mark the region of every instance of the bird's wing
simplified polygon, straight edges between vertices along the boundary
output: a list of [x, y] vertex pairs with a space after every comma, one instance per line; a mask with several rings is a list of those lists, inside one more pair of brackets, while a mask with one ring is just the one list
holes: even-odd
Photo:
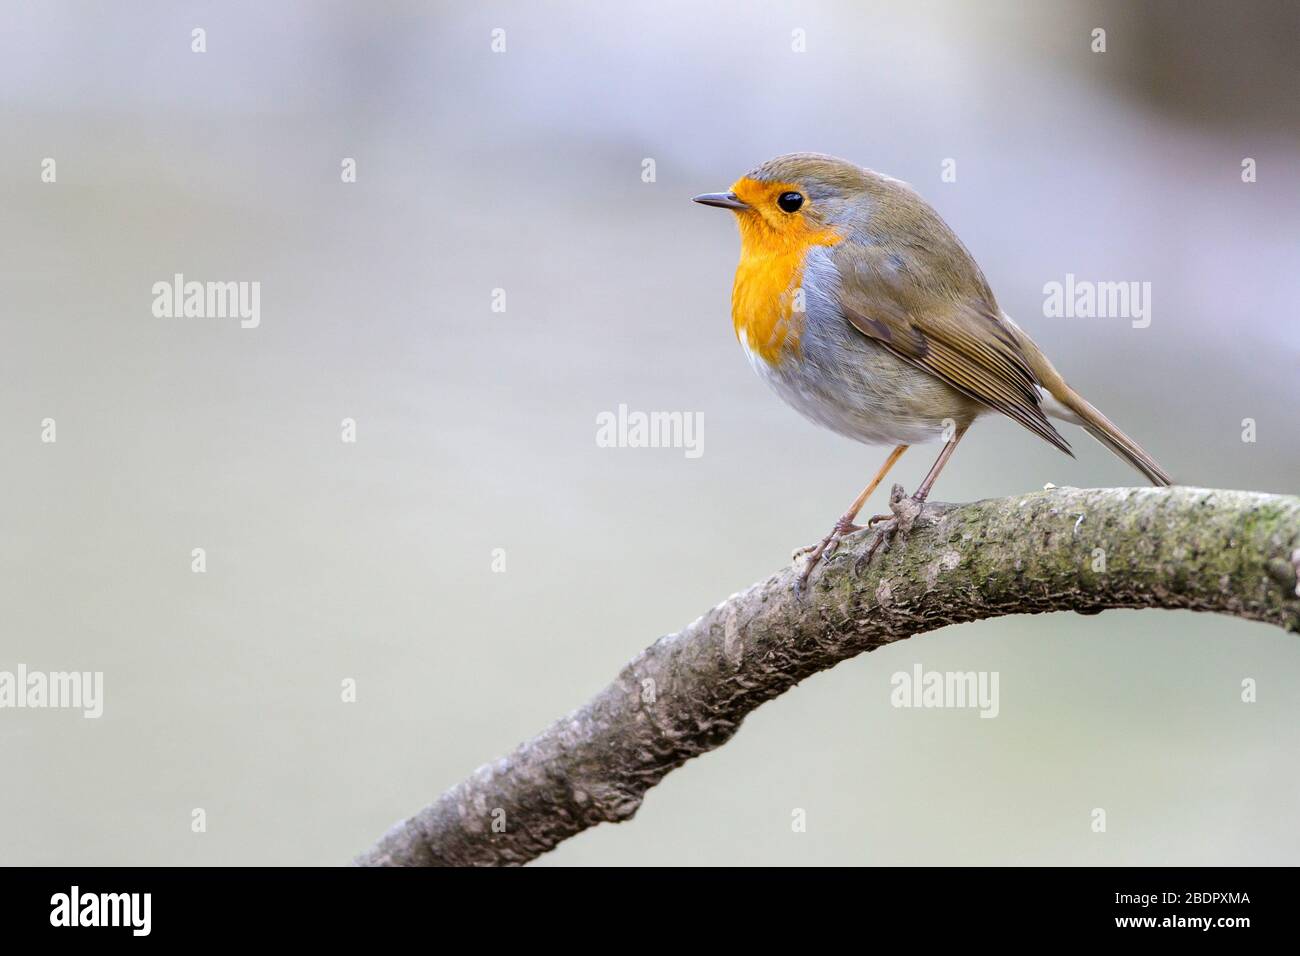
[[1069, 455], [1072, 449], [1043, 414], [1037, 382], [1013, 330], [1003, 321], [982, 277], [971, 261], [972, 275], [921, 276], [904, 266], [918, 258], [901, 256], [886, 246], [863, 243], [844, 244], [836, 257], [841, 280], [840, 307], [850, 325], [902, 358], [931, 373], [964, 394], [1012, 418]]

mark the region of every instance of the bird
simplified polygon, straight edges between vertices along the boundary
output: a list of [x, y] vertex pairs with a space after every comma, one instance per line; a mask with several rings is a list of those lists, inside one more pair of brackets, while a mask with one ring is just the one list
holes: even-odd
[[[819, 543], [796, 552], [809, 554], [796, 586], [802, 589], [818, 563], [832, 554], [845, 536], [864, 529], [854, 522], [867, 501], [910, 445], [943, 439], [938, 457], [911, 497], [911, 516], [922, 509], [937, 479], [972, 423], [985, 414], [1002, 413], [1073, 458], [1073, 450], [1050, 419], [1078, 425], [1158, 487], [1174, 483], [1167, 472], [1139, 445], [1069, 385], [1025, 331], [1002, 310], [973, 256], [930, 204], [905, 182], [845, 160], [820, 153], [789, 153], [762, 163], [721, 192], [696, 195], [692, 201], [734, 212], [742, 245], [733, 285], [731, 311], [735, 333], [754, 370], [785, 401], [812, 422], [859, 442], [893, 447], [881, 468]], [[867, 527], [885, 522], [865, 558], [867, 562], [899, 527], [898, 489], [890, 515], [874, 515]]]

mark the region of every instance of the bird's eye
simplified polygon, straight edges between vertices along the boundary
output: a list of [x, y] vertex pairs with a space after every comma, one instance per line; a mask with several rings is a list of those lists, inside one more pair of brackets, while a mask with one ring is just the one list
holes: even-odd
[[778, 197], [777, 204], [784, 211], [788, 213], [794, 213], [801, 207], [804, 201], [803, 195], [797, 192], [785, 192]]

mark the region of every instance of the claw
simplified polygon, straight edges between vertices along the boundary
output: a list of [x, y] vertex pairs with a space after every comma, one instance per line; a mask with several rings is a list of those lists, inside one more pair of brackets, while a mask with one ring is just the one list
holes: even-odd
[[868, 550], [854, 562], [854, 574], [860, 574], [867, 567], [878, 552], [889, 549], [896, 537], [906, 538], [924, 507], [924, 500], [914, 496], [907, 497], [901, 485], [895, 484], [891, 490], [890, 501], [891, 515], [874, 515], [867, 523], [868, 527], [878, 527], [876, 536]]
[[807, 553], [808, 558], [803, 571], [796, 582], [795, 589], [799, 595], [803, 595], [812, 572], [820, 563], [833, 555], [838, 548], [843, 538], [847, 535], [863, 530], [863, 527], [841, 519], [827, 536], [818, 544], [798, 549], [792, 553], [792, 561]]
[[897, 519], [891, 516], [883, 521], [878, 529], [877, 534], [867, 551], [854, 562], [854, 575], [860, 575], [869, 566], [876, 553], [882, 549], [887, 550], [893, 538], [899, 532]]
[[925, 499], [920, 491], [909, 498], [900, 484], [893, 484], [889, 504], [892, 514], [872, 516], [865, 526], [853, 524], [850, 519], [851, 512], [840, 519], [829, 534], [817, 545], [799, 549], [792, 553], [792, 562], [807, 553], [807, 562], [795, 585], [796, 594], [802, 597], [814, 569], [824, 560], [834, 554], [844, 536], [862, 530], [875, 528], [878, 532], [867, 551], [854, 562], [854, 573], [859, 574], [882, 548], [887, 549], [896, 537], [906, 538], [925, 506]]

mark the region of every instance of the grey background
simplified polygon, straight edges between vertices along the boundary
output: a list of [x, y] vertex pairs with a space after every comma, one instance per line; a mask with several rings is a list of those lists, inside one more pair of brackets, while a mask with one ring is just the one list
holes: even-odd
[[[1187, 484], [1296, 492], [1300, 353], [1300, 175], [1295, 4], [635, 3], [631, 4], [7, 3], [0, 32], [0, 452], [0, 668], [103, 670], [107, 701], [98, 722], [66, 711], [0, 711], [0, 863], [343, 864], [398, 818], [587, 699], [642, 647], [779, 566], [794, 547], [819, 538], [885, 454], [814, 429], [765, 390], [736, 345], [727, 307], [738, 241], [726, 214], [689, 203], [781, 151], [830, 151], [913, 182], [978, 257], [1001, 301], [1076, 385]], [[1293, 637], [1259, 625], [1180, 612], [1005, 619], [930, 634], [851, 661], [761, 708], [726, 747], [671, 774], [630, 824], [587, 831], [544, 863], [1290, 863], [1298, 857], [1300, 650]], [[1073, 428], [1074, 462], [1011, 423], [985, 421], [965, 441], [935, 496], [958, 501], [1058, 485], [1131, 485], [1136, 476]], [[920, 661], [927, 669], [1000, 671], [1001, 716], [891, 708], [889, 676]], [[262, 323], [152, 317], [151, 285], [172, 276], [262, 282]], [[1065, 276], [1153, 283], [1153, 323], [1042, 317], [1042, 285]], [[595, 416], [618, 407], [704, 413], [704, 451], [596, 448]], [[935, 449], [906, 455], [896, 477], [914, 487]], [[340, 183], [341, 158], [357, 158], [359, 182]], [[208, 573], [190, 573], [190, 550], [207, 548]], [[42, 418], [58, 420], [58, 444], [40, 443]], [[1088, 51], [1094, 26], [1108, 29], [1108, 52]], [[39, 182], [45, 156], [58, 160], [58, 184]], [[358, 420], [358, 443], [339, 441], [342, 418]], [[207, 29], [208, 53], [189, 52], [194, 26]], [[1258, 160], [1259, 182], [1240, 182], [1245, 156]], [[1090, 832], [1092, 808], [1107, 809], [1108, 832]], [[1258, 703], [1239, 701], [1246, 677], [1259, 681]], [[190, 833], [194, 807], [208, 811], [208, 832]], [[342, 679], [358, 681], [358, 702], [340, 702]], [[507, 30], [507, 53], [489, 51], [495, 27]], [[506, 549], [507, 573], [491, 573], [492, 549]], [[792, 809], [807, 811], [807, 833], [791, 832]], [[807, 53], [791, 52], [792, 29], [806, 30]], [[488, 308], [496, 287], [508, 293], [506, 314]], [[1241, 441], [1242, 419], [1257, 421], [1258, 442]], [[958, 182], [940, 182], [941, 161], [952, 157]], [[640, 181], [645, 157], [656, 159], [657, 182]]]

